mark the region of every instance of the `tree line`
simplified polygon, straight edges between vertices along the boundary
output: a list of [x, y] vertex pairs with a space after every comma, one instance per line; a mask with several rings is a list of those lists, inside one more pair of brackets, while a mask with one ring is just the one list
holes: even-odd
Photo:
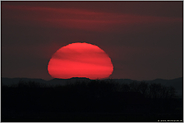
[[175, 98], [175, 89], [172, 87], [167, 87], [160, 84], [143, 82], [134, 82], [121, 84], [117, 83], [112, 80], [107, 81], [103, 80], [92, 80], [88, 82], [84, 81], [77, 81], [72, 84], [70, 83], [66, 85], [62, 86], [48, 86], [35, 82], [26, 82], [20, 81], [18, 85], [8, 86], [1, 86], [1, 100], [2, 116], [7, 117], [11, 115], [16, 115], [15, 111], [16, 112], [28, 112], [34, 114], [40, 112], [48, 112], [71, 113], [76, 113], [83, 112], [87, 113], [94, 112], [118, 113], [131, 114], [143, 114], [152, 116], [153, 114], [164, 113], [168, 113], [172, 114], [178, 112], [174, 109], [182, 102], [178, 102]]

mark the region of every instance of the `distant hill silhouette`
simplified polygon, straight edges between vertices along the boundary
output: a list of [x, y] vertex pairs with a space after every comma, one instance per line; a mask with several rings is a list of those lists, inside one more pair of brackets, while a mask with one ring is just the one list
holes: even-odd
[[75, 80], [91, 80], [89, 78], [83, 77], [74, 77], [70, 78], [70, 80], [74, 79]]

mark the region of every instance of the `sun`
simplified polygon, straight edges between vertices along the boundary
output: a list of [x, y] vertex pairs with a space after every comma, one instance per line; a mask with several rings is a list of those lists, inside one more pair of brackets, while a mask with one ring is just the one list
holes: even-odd
[[85, 77], [91, 79], [98, 79], [107, 78], [112, 74], [113, 70], [113, 65], [110, 58], [102, 49], [95, 45], [87, 43], [82, 43], [78, 42], [76, 43], [72, 43], [62, 47], [54, 53], [48, 64], [48, 72], [53, 78], [68, 79], [74, 77]]

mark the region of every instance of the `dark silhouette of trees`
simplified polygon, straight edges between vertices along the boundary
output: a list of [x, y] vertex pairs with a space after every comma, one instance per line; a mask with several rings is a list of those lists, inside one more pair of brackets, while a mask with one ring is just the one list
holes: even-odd
[[121, 85], [121, 86], [120, 90], [124, 92], [129, 92], [130, 90], [130, 86], [128, 84], [125, 84]]
[[[134, 82], [127, 84], [119, 84], [112, 81], [100, 80], [92, 80], [88, 82], [84, 81], [77, 81], [71, 85], [71, 83], [64, 86], [56, 86], [50, 87], [42, 85], [36, 82], [25, 82], [21, 81], [17, 86], [6, 87], [8, 86], [2, 86], [2, 105], [1, 103], [2, 111], [2, 120], [12, 119], [10, 117], [12, 116], [21, 117], [17, 114], [21, 114], [28, 118], [27, 113], [34, 118], [36, 112], [40, 114], [36, 114], [43, 117], [47, 119], [47, 117], [43, 116], [42, 113], [43, 112], [51, 113], [50, 112], [60, 113], [63, 115], [69, 113], [71, 116], [74, 112], [76, 118], [81, 113], [86, 115], [90, 113], [97, 117], [96, 114], [101, 113], [101, 115], [104, 113], [110, 113], [113, 117], [121, 114], [120, 120], [123, 114], [128, 116], [126, 117], [130, 117], [128, 121], [131, 121], [131, 117], [135, 116], [140, 115], [140, 117], [145, 116], [144, 118], [148, 117], [150, 111], [151, 112], [150, 117], [154, 114], [163, 113], [169, 113], [171, 114], [176, 112], [175, 110], [177, 106], [182, 101], [176, 101], [175, 96], [175, 89], [172, 87], [166, 87], [160, 84], [153, 83], [151, 84], [144, 82]], [[63, 117], [60, 119], [63, 121]]]
[[160, 84], [155, 83], [151, 83], [151, 84], [144, 82], [140, 82], [140, 83], [133, 81], [135, 82], [133, 82], [129, 84], [123, 84], [121, 85], [121, 89], [119, 89], [123, 92], [138, 92], [142, 94], [142, 96], [143, 94], [145, 98], [174, 98], [176, 93], [175, 88], [171, 87], [166, 87]]
[[144, 82], [142, 82], [137, 86], [139, 87], [137, 87], [140, 93], [144, 95], [144, 97], [148, 97], [148, 93], [149, 89], [148, 83]]

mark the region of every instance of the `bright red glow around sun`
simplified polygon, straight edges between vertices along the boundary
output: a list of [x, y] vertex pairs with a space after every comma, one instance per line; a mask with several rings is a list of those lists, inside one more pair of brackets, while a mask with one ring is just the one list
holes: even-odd
[[91, 79], [100, 79], [109, 77], [112, 74], [113, 70], [113, 65], [110, 58], [109, 57], [103, 50], [98, 47], [98, 46], [86, 43], [73, 43], [62, 47], [54, 53], [48, 64], [48, 71], [50, 75], [54, 78], [68, 79], [74, 77], [85, 77]]

